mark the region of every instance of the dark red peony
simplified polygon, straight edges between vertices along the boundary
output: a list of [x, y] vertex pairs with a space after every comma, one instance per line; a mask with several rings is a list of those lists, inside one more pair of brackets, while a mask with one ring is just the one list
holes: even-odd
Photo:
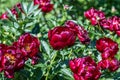
[[111, 31], [116, 31], [120, 30], [120, 18], [116, 16], [112, 16], [114, 17], [111, 17], [107, 19], [105, 19], [100, 21], [100, 24], [102, 27]]
[[[100, 39], [96, 41], [96, 47], [98, 51], [102, 53], [106, 53], [109, 52], [111, 54], [116, 54], [118, 50], [119, 50], [118, 45], [116, 42], [109, 38], [105, 38], [107, 37], [103, 38], [100, 38]], [[109, 51], [108, 52], [108, 50], [109, 50]]]
[[17, 19], [18, 17], [18, 13], [15, 8], [12, 8], [11, 11], [12, 14], [16, 16]]
[[23, 13], [22, 6], [20, 3], [17, 3], [11, 10], [12, 14], [16, 16], [17, 19], [19, 16], [17, 10], [16, 9], [17, 7], [20, 11], [21, 12]]
[[7, 47], [8, 46], [4, 44], [0, 44], [0, 72], [3, 70], [2, 63], [1, 59], [2, 61], [2, 56], [3, 56]]
[[98, 64], [98, 67], [102, 69], [107, 69], [111, 71], [116, 71], [119, 67], [119, 61], [115, 58], [109, 58], [101, 60]]
[[39, 5], [39, 7], [43, 12], [47, 13], [53, 10], [53, 4], [50, 3], [50, 0], [34, 0], [34, 5]]
[[109, 38], [105, 38], [107, 37], [103, 38], [99, 38], [101, 39], [97, 40], [96, 45], [97, 50], [103, 54], [101, 54], [102, 60], [98, 63], [98, 67], [101, 69], [107, 69], [111, 71], [116, 71], [119, 67], [119, 62], [115, 57], [116, 53], [117, 55], [118, 49], [119, 51], [118, 44], [116, 42]]
[[104, 19], [100, 21], [100, 23], [101, 27], [102, 27], [109, 30], [115, 32], [119, 37], [120, 35], [120, 17], [114, 16], [110, 17], [108, 19]]
[[90, 57], [84, 57], [82, 58], [77, 58], [69, 61], [69, 64], [70, 68], [73, 73], [74, 79], [77, 80], [98, 80], [99, 76], [100, 78], [101, 73], [98, 67], [97, 66], [97, 65], [94, 60]]
[[66, 20], [65, 26], [69, 28], [74, 31], [77, 35], [79, 39], [80, 42], [84, 44], [89, 44], [90, 43], [90, 39], [88, 35], [88, 32], [81, 26], [80, 26], [73, 21], [72, 20], [68, 20], [67, 22]]
[[93, 8], [92, 8], [88, 10], [84, 13], [84, 15], [85, 17], [90, 20], [90, 21], [92, 25], [96, 25], [100, 22], [99, 21], [105, 18], [105, 14], [101, 11], [97, 10]]
[[120, 30], [119, 30], [115, 32], [119, 37], [120, 35]]
[[[21, 3], [17, 3], [11, 10], [10, 8], [11, 13], [16, 16], [17, 19], [19, 16], [17, 10], [16, 9], [17, 7], [20, 11], [20, 12], [24, 13], [23, 12], [22, 8]], [[0, 19], [8, 19], [8, 12], [6, 12], [4, 13], [0, 16]]]
[[50, 44], [53, 48], [57, 50], [62, 49], [68, 46], [72, 46], [74, 43], [76, 39], [76, 35], [75, 32], [73, 32], [70, 28], [66, 27], [63, 27], [60, 26], [56, 27], [48, 32], [48, 36]]
[[23, 12], [21, 3], [17, 3], [14, 7], [14, 8], [18, 8], [21, 12]]
[[4, 71], [4, 75], [8, 78], [14, 78], [14, 73], [19, 70], [23, 68], [24, 68], [25, 61], [29, 58], [33, 59], [32, 60], [32, 64], [35, 64], [38, 59], [38, 55], [37, 55], [39, 51], [39, 47], [40, 43], [38, 39], [37, 38], [33, 36], [28, 33], [24, 33], [26, 34], [21, 35], [17, 42], [14, 42], [12, 46], [8, 46], [3, 44], [0, 44], [0, 72], [3, 71]]
[[8, 46], [4, 52], [4, 54], [2, 56], [1, 63], [2, 61], [1, 67], [3, 68], [5, 76], [8, 78], [13, 78], [14, 76], [14, 72], [18, 70], [19, 70], [24, 67], [25, 60], [21, 58], [21, 55], [17, 53], [16, 52], [16, 47], [10, 46]]
[[102, 59], [106, 59], [110, 57], [113, 58], [117, 53], [118, 52], [111, 49], [107, 48], [109, 49], [105, 48], [107, 49], [101, 54]]
[[0, 16], [0, 20], [1, 19], [3, 20], [8, 19], [7, 13], [8, 12], [4, 13]]
[[[33, 36], [28, 33], [24, 33], [26, 34], [21, 35], [17, 42], [18, 43], [13, 44], [15, 45], [19, 48], [24, 56], [32, 59], [32, 64], [35, 64], [36, 63], [36, 59], [39, 58], [37, 56], [39, 52], [39, 50], [40, 42], [38, 38]], [[18, 51], [19, 51], [19, 50], [18, 49]]]

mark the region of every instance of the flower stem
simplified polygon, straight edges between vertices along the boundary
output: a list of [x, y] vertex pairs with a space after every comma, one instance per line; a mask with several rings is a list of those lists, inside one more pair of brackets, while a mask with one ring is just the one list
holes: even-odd
[[50, 66], [49, 66], [47, 71], [45, 80], [48, 80], [49, 73], [51, 68], [52, 68], [53, 63], [57, 55], [57, 52], [56, 52], [53, 57], [50, 63]]
[[102, 28], [101, 27], [99, 21], [98, 24], [98, 29], [104, 34], [105, 34]]
[[2, 80], [5, 80], [4, 73], [2, 73]]
[[72, 50], [71, 48], [70, 53], [68, 56], [70, 58], [72, 54]]
[[46, 25], [47, 23], [47, 27], [50, 31], [50, 28], [47, 20], [45, 15], [47, 14], [43, 13], [43, 19], [45, 23]]

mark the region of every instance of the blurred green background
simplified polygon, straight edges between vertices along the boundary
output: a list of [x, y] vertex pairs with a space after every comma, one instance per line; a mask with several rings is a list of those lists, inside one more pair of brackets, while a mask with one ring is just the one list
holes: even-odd
[[[60, 2], [60, 4], [59, 8], [63, 7], [65, 5], [71, 6], [73, 10], [70, 12], [76, 14], [76, 16], [79, 15], [83, 15], [83, 12], [88, 9], [92, 7], [96, 7], [95, 8], [103, 10], [106, 14], [107, 15], [118, 15], [119, 16], [120, 11], [120, 7], [119, 3], [120, 5], [120, 0], [51, 0], [53, 4], [59, 5], [58, 2]], [[5, 12], [6, 8], [10, 8], [18, 2], [30, 2], [33, 0], [0, 0], [0, 14], [4, 12]]]
[[10, 8], [9, 9], [17, 3], [20, 2], [28, 2], [33, 0], [0, 0], [0, 14], [1, 14], [6, 11], [6, 8]]
[[[96, 54], [97, 53], [96, 50], [92, 50], [93, 49], [95, 48], [95, 41], [97, 39], [101, 37], [96, 34], [100, 34], [94, 27], [87, 23], [86, 19], [84, 17], [84, 12], [90, 8], [93, 7], [97, 9], [99, 9], [105, 12], [106, 16], [106, 17], [115, 16], [119, 16], [120, 12], [120, 0], [51, 0], [54, 5], [54, 10], [46, 15], [45, 15], [46, 20], [45, 20], [41, 18], [45, 16], [41, 16], [40, 17], [41, 21], [39, 23], [38, 29], [32, 29], [33, 31], [32, 30], [33, 34], [35, 31], [35, 34], [45, 34], [43, 35], [42, 36], [42, 38], [40, 38], [41, 41], [43, 37], [44, 41], [48, 42], [47, 33], [49, 29], [47, 29], [47, 27], [52, 28], [59, 25], [63, 25], [65, 21], [71, 19], [76, 21], [80, 24], [85, 27], [85, 29], [89, 31], [92, 42], [90, 46], [91, 46], [90, 48], [92, 52], [92, 53]], [[39, 72], [45, 69], [41, 69], [40, 65], [38, 63], [39, 67], [37, 69], [33, 70], [30, 68], [30, 71], [27, 71], [26, 69], [20, 73], [18, 73], [19, 76], [16, 76], [15, 80], [32, 80], [35, 78], [34, 80], [40, 80], [39, 79], [35, 79], [42, 76], [40, 75], [44, 73]], [[0, 15], [6, 11], [6, 8], [10, 8], [9, 9], [17, 3], [20, 2], [30, 2], [33, 0], [0, 0]], [[112, 74], [108, 73], [101, 76], [102, 78], [99, 80], [120, 80], [120, 76], [119, 78], [120, 72], [120, 68], [118, 71]], [[84, 52], [85, 46], [81, 45], [77, 39], [76, 46], [75, 44], [72, 48], [73, 50], [72, 52], [80, 57], [82, 55], [77, 53], [86, 53], [87, 55], [87, 50]], [[61, 65], [60, 63], [60, 67], [65, 65], [65, 63], [67, 63], [68, 58], [66, 59], [64, 59], [63, 55], [66, 58], [67, 54], [68, 56], [70, 52], [70, 48], [67, 49], [69, 50], [60, 51], [63, 53], [62, 56], [64, 63], [63, 61]], [[59, 73], [61, 74], [55, 74], [55, 78], [56, 80], [60, 80], [64, 78], [67, 74], [64, 75], [63, 71]], [[120, 38], [117, 38], [113, 36], [109, 36], [114, 40], [116, 40], [120, 45]], [[41, 53], [47, 56], [46, 52], [43, 48]], [[47, 57], [45, 57], [46, 64], [43, 65], [47, 65], [49, 67], [47, 64], [47, 61], [49, 61], [49, 58]], [[8, 37], [7, 38], [2, 37], [6, 42], [10, 40], [12, 40], [12, 38], [8, 40], [7, 41]], [[30, 74], [34, 75], [35, 77], [31, 76], [33, 77], [30, 79], [30, 76], [28, 79], [28, 77]], [[50, 52], [54, 51], [53, 50], [50, 51], [47, 49], [50, 54], [50, 58], [51, 57], [51, 53]], [[117, 55], [118, 60], [120, 60], [120, 55]], [[10, 26], [9, 33], [13, 32], [12, 31]], [[23, 75], [27, 76], [27, 77], [27, 79], [23, 77]], [[34, 24], [29, 27], [33, 26], [32, 27], [36, 26]], [[63, 8], [65, 7], [66, 5], [68, 9]], [[56, 64], [52, 66], [56, 66], [57, 63], [54, 63]], [[30, 23], [34, 21], [32, 19], [32, 21]], [[19, 77], [20, 75], [22, 77]], [[48, 44], [50, 43], [45, 43]], [[59, 79], [56, 78], [58, 77]], [[89, 30], [88, 28], [89, 26]], [[94, 38], [95, 40], [93, 40]], [[76, 47], [77, 45], [77, 49]], [[58, 61], [57, 59], [56, 61]], [[28, 75], [26, 75], [27, 73]], [[62, 77], [61, 75], [62, 73]], [[64, 80], [66, 80], [65, 78]], [[51, 47], [50, 48], [51, 50]], [[119, 52], [120, 54], [120, 51]], [[73, 55], [72, 56], [73, 58]], [[61, 59], [61, 56], [60, 57]], [[66, 70], [66, 67], [65, 68]], [[58, 72], [58, 69], [57, 70]]]

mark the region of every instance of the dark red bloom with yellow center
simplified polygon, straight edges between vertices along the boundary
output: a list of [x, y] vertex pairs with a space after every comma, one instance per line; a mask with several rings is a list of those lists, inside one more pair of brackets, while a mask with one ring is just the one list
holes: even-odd
[[99, 23], [99, 21], [105, 18], [105, 14], [101, 11], [97, 10], [93, 8], [92, 8], [88, 10], [84, 13], [84, 15], [85, 17], [90, 20], [91, 24], [94, 25], [100, 24]]
[[16, 47], [10, 46], [8, 46], [5, 51], [3, 57], [2, 55], [1, 63], [2, 61], [2, 65], [1, 65], [4, 71], [5, 76], [8, 78], [13, 78], [14, 76], [14, 72], [21, 69], [22, 68], [23, 68], [25, 60], [21, 58], [21, 56], [20, 55], [16, 53]]
[[48, 32], [48, 36], [50, 44], [53, 48], [57, 50], [62, 49], [68, 46], [72, 46], [74, 43], [76, 39], [76, 36], [75, 32], [73, 32], [70, 28], [66, 27], [58, 26]]
[[38, 39], [36, 38], [38, 37], [35, 37], [29, 34], [30, 33], [26, 33], [22, 35], [21, 35], [16, 44], [15, 42], [15, 45], [17, 45], [25, 57], [30, 58], [34, 61], [32, 61], [33, 63], [34, 65], [36, 58], [37, 60], [37, 55], [39, 52], [39, 47], [40, 43]]
[[90, 43], [90, 39], [87, 31], [81, 26], [80, 26], [73, 21], [72, 20], [68, 20], [65, 24], [65, 26], [69, 28], [74, 31], [77, 35], [79, 39], [80, 42], [84, 44], [89, 44]]
[[53, 11], [53, 4], [50, 4], [50, 0], [34, 0], [34, 5], [39, 5], [39, 7], [43, 12], [47, 13], [51, 11], [52, 9]]
[[71, 70], [72, 70], [73, 74], [75, 80], [98, 80], [98, 78], [99, 78], [101, 74], [97, 66], [97, 65], [94, 60], [90, 57], [85, 57], [81, 58], [77, 58], [69, 61], [69, 65]]

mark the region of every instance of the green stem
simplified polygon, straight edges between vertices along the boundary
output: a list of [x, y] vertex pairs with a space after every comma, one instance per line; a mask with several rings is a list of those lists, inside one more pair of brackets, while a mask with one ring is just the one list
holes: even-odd
[[98, 28], [103, 34], [104, 35], [105, 34], [102, 28], [101, 27], [99, 21], [98, 23]]
[[70, 54], [67, 56], [70, 58], [72, 54], [72, 50], [71, 48]]
[[46, 25], [47, 23], [47, 27], [50, 31], [50, 28], [47, 20], [45, 15], [47, 14], [43, 13], [43, 18]]
[[5, 80], [4, 73], [2, 73], [2, 80]]
[[50, 66], [48, 67], [48, 71], [47, 71], [45, 80], [48, 80], [49, 73], [52, 67], [54, 61], [57, 55], [57, 52], [56, 52], [52, 59], [50, 63]]

